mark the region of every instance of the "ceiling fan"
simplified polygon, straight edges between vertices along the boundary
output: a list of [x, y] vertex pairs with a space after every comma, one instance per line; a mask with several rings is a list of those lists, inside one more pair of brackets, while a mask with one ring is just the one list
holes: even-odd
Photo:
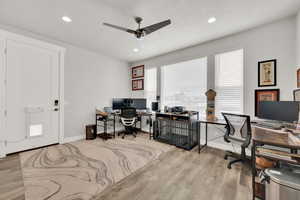
[[171, 24], [171, 20], [169, 19], [152, 25], [142, 28], [141, 27], [141, 23], [143, 19], [140, 17], [135, 17], [135, 20], [138, 25], [138, 29], [136, 30], [134, 30], [118, 26], [107, 23], [103, 23], [103, 25], [107, 26], [123, 31], [127, 32], [136, 36], [136, 38], [140, 39], [145, 36], [166, 26]]

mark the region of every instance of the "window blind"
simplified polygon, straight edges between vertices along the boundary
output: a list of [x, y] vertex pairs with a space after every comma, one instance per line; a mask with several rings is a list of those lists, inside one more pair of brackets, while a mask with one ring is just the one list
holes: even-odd
[[221, 112], [239, 113], [243, 113], [243, 60], [244, 56], [243, 54], [243, 50], [238, 50], [236, 51], [228, 52], [216, 55], [215, 58], [215, 88], [217, 93], [216, 100], [216, 114], [219, 118], [221, 116]]
[[206, 106], [206, 98], [205, 93], [207, 90], [207, 57], [179, 63], [162, 67], [161, 72], [161, 99], [162, 105], [170, 107], [175, 106], [184, 106], [186, 109], [191, 110], [199, 111], [201, 115], [205, 114]]
[[147, 100], [147, 108], [151, 108], [151, 104], [152, 102], [156, 102], [157, 90], [157, 68], [150, 68], [145, 70], [145, 97]]

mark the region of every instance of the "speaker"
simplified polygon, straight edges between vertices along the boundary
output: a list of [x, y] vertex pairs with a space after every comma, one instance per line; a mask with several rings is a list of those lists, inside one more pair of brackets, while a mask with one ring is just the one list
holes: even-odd
[[157, 102], [152, 102], [152, 111], [158, 111], [159, 109], [159, 103]]

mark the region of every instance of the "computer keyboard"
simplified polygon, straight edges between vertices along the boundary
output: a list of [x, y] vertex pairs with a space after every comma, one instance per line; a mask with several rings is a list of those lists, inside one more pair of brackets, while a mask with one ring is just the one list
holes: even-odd
[[253, 125], [259, 127], [263, 128], [267, 128], [275, 130], [280, 130], [282, 127], [283, 126], [279, 123], [275, 123], [269, 122], [260, 121], [262, 122], [256, 122], [252, 123]]

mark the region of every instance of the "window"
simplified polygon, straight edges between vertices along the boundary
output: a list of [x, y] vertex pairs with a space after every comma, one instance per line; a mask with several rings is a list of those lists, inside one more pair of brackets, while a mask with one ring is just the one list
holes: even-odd
[[222, 112], [243, 113], [243, 50], [239, 50], [216, 55], [215, 58], [215, 88], [217, 93], [216, 100], [216, 115], [220, 117]]
[[199, 111], [201, 115], [205, 115], [206, 105], [206, 98], [205, 93], [207, 90], [207, 57], [179, 63], [162, 67], [161, 74], [161, 98], [163, 106], [184, 106], [186, 109], [191, 110]]
[[147, 108], [151, 108], [151, 104], [152, 102], [156, 102], [157, 90], [157, 68], [149, 68], [151, 69], [146, 69], [145, 78], [145, 97], [147, 100]]

